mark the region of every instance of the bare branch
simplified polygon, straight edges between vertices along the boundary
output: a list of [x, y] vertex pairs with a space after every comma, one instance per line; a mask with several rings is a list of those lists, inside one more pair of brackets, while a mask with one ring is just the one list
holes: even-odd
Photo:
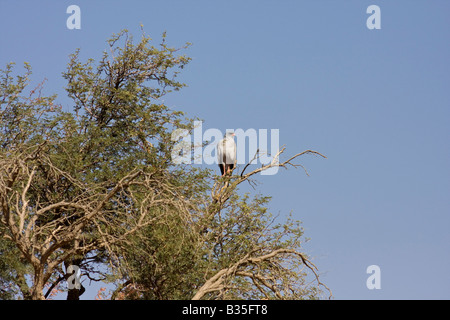
[[[208, 293], [222, 290], [226, 287], [225, 283], [230, 276], [243, 276], [251, 278], [254, 281], [256, 281], [273, 291], [279, 299], [284, 299], [277, 287], [273, 283], [269, 283], [268, 278], [258, 273], [251, 272], [256, 269], [247, 268], [250, 266], [256, 267], [268, 262], [274, 262], [274, 259], [279, 259], [285, 257], [286, 255], [297, 256], [301, 261], [314, 275], [318, 284], [325, 287], [329, 291], [331, 296], [331, 291], [320, 281], [317, 272], [317, 267], [303, 254], [292, 249], [284, 248], [280, 248], [259, 256], [252, 256], [252, 253], [247, 254], [246, 256], [227, 268], [221, 269], [208, 279], [196, 292], [192, 299], [195, 300], [200, 300]], [[262, 290], [262, 289], [259, 285], [259, 289]], [[257, 251], [256, 249], [253, 253]]]
[[[260, 172], [276, 167], [282, 167], [286, 169], [290, 166], [295, 168], [298, 167], [302, 167], [307, 175], [309, 175], [306, 169], [303, 165], [294, 162], [292, 161], [304, 155], [310, 154], [326, 158], [324, 155], [316, 151], [310, 150], [306, 150], [293, 156], [282, 162], [280, 162], [280, 157], [284, 152], [286, 148], [283, 146], [274, 156], [271, 162], [246, 174], [244, 174], [246, 168], [255, 160], [259, 158], [260, 154], [258, 149], [251, 161], [245, 166], [240, 175], [220, 177], [215, 183], [211, 191], [212, 200], [205, 213], [205, 224], [207, 224], [209, 220], [213, 218], [216, 213], [220, 212], [223, 205], [229, 198], [239, 184], [245, 181], [251, 181], [250, 178]], [[205, 226], [201, 226], [198, 230], [204, 230]]]

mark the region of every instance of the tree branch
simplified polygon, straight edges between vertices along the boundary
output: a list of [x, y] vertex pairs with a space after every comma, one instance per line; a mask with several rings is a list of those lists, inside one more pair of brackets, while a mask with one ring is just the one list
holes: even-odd
[[[318, 284], [325, 287], [329, 291], [331, 297], [331, 290], [320, 281], [317, 272], [317, 267], [303, 254], [295, 250], [286, 248], [280, 248], [259, 256], [252, 256], [252, 254], [259, 250], [255, 250], [227, 268], [221, 269], [208, 279], [196, 292], [192, 299], [195, 300], [200, 300], [208, 293], [222, 290], [227, 286], [223, 283], [230, 277], [241, 276], [245, 276], [250, 278], [254, 281], [258, 281], [268, 288], [273, 291], [276, 296], [280, 299], [284, 298], [274, 284], [270, 284], [267, 278], [259, 274], [246, 270], [249, 265], [254, 266], [260, 266], [264, 263], [272, 261], [276, 258], [281, 258], [286, 255], [293, 255], [299, 258], [304, 265], [313, 273]], [[260, 291], [265, 294], [261, 287], [259, 287]]]

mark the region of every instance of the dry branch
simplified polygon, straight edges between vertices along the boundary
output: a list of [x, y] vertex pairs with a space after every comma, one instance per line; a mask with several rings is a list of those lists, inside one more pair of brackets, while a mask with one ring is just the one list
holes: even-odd
[[292, 249], [281, 248], [262, 255], [256, 256], [251, 253], [230, 266], [220, 270], [208, 279], [196, 292], [192, 299], [195, 300], [200, 300], [208, 293], [219, 291], [228, 287], [227, 283], [230, 277], [241, 276], [250, 278], [260, 291], [265, 294], [263, 287], [270, 289], [279, 300], [284, 298], [279, 289], [273, 280], [274, 278], [253, 271], [264, 263], [275, 263], [275, 260], [279, 260], [285, 258], [290, 255], [296, 256], [314, 275], [318, 285], [325, 287], [329, 291], [331, 297], [331, 290], [320, 281], [317, 272], [317, 267], [303, 254]]

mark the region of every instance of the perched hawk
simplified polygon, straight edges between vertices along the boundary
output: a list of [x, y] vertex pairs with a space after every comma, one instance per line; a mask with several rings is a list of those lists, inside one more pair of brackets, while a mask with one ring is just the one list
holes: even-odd
[[236, 162], [236, 144], [234, 140], [235, 133], [227, 132], [223, 139], [218, 142], [217, 148], [218, 164], [220, 168], [222, 176], [231, 173], [235, 166]]

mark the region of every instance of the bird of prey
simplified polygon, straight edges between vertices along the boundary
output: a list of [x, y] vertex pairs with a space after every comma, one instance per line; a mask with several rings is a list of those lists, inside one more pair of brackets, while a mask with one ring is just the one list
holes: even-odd
[[236, 162], [236, 145], [234, 139], [235, 134], [231, 132], [227, 132], [222, 140], [219, 141], [217, 148], [218, 164], [220, 168], [222, 176], [226, 175], [231, 173], [235, 166]]

